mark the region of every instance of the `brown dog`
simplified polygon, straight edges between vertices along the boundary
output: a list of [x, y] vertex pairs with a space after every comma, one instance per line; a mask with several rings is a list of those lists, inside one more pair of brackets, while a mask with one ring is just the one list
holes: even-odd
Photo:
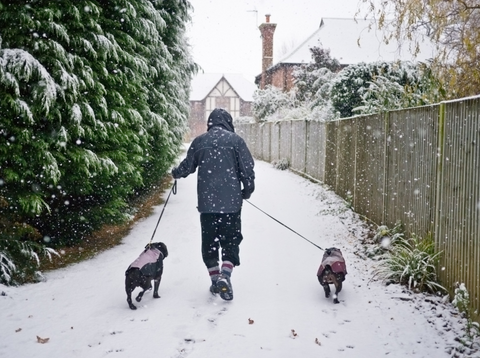
[[323, 287], [327, 298], [330, 296], [330, 284], [334, 285], [336, 289], [333, 298], [333, 303], [339, 303], [338, 295], [342, 288], [342, 283], [345, 279], [345, 276], [347, 273], [345, 261], [342, 254], [340, 249], [332, 247], [326, 250], [323, 256], [321, 264], [318, 270], [317, 275], [318, 280]]
[[153, 298], [159, 298], [158, 291], [163, 272], [163, 261], [168, 255], [168, 251], [166, 245], [161, 242], [147, 244], [144, 251], [140, 255], [128, 268], [125, 273], [125, 288], [127, 296], [127, 303], [132, 310], [138, 309], [132, 302], [131, 294], [137, 286], [143, 289], [136, 298], [136, 302], [140, 302], [145, 292], [146, 291], [152, 289], [151, 281], [154, 280], [154, 287]]

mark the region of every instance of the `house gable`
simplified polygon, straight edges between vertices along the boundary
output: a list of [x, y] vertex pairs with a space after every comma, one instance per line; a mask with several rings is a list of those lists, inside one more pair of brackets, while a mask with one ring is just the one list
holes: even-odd
[[227, 80], [223, 76], [220, 80], [207, 96], [206, 99], [205, 118], [207, 119], [211, 112], [216, 108], [224, 108], [231, 114], [232, 118], [236, 118], [240, 116], [240, 97], [231, 86]]
[[255, 85], [247, 80], [241, 75], [229, 74], [201, 74], [192, 80], [190, 99], [190, 116], [189, 120], [190, 136], [194, 137], [206, 131], [208, 115], [216, 108], [224, 108], [231, 114], [233, 119], [244, 116], [251, 116], [251, 108], [253, 100], [253, 93], [257, 89]]

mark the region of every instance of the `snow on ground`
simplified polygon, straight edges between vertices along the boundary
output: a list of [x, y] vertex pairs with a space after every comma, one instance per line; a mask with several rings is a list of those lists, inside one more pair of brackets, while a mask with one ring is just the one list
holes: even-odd
[[[165, 241], [169, 250], [158, 299], [153, 299], [151, 292], [147, 293], [135, 312], [129, 309], [124, 290], [124, 273], [149, 241], [163, 206], [157, 207], [153, 215], [137, 224], [120, 246], [107, 251], [88, 261], [48, 273], [46, 282], [18, 287], [0, 286], [0, 357], [16, 358], [49, 357], [160, 357], [165, 358], [324, 357], [472, 357], [478, 354], [468, 350], [459, 354], [457, 338], [462, 336], [464, 323], [450, 304], [443, 304], [440, 298], [410, 294], [398, 285], [386, 286], [372, 279], [374, 262], [364, 259], [357, 253], [361, 236], [365, 231], [362, 224], [338, 197], [321, 186], [287, 171], [276, 170], [271, 164], [256, 161], [256, 190], [249, 201], [324, 249], [335, 245], [341, 249], [347, 262], [348, 274], [337, 304], [326, 298], [316, 276], [323, 252], [247, 203], [243, 210], [243, 228], [244, 240], [241, 246], [241, 266], [235, 268], [232, 278], [235, 298], [229, 303], [209, 294], [209, 278], [201, 259], [199, 214], [196, 210], [196, 174], [178, 181], [178, 194], [171, 196], [156, 234], [155, 241]], [[39, 343], [36, 337], [49, 338], [47, 343]]]

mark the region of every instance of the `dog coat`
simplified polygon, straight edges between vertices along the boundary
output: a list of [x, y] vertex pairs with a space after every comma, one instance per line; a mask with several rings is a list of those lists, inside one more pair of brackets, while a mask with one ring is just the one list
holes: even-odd
[[140, 255], [129, 267], [127, 271], [131, 268], [136, 268], [140, 269], [141, 273], [146, 276], [155, 276], [157, 272], [163, 267], [163, 255], [161, 251], [153, 247], [150, 248], [143, 251]]
[[345, 276], [347, 273], [345, 261], [342, 254], [340, 249], [335, 248], [331, 248], [326, 250], [323, 256], [322, 261], [317, 273], [317, 276], [321, 276], [323, 272], [327, 265], [329, 265], [334, 273], [343, 273]]

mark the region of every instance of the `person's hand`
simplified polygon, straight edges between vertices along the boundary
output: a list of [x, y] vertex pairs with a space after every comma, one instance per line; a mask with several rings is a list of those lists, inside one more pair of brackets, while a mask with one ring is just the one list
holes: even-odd
[[242, 199], [249, 199], [251, 195], [251, 192], [244, 189], [241, 191], [242, 195]]
[[181, 177], [176, 176], [175, 173], [177, 168], [173, 168], [171, 172], [171, 174], [174, 180], [175, 179], [179, 179]]

